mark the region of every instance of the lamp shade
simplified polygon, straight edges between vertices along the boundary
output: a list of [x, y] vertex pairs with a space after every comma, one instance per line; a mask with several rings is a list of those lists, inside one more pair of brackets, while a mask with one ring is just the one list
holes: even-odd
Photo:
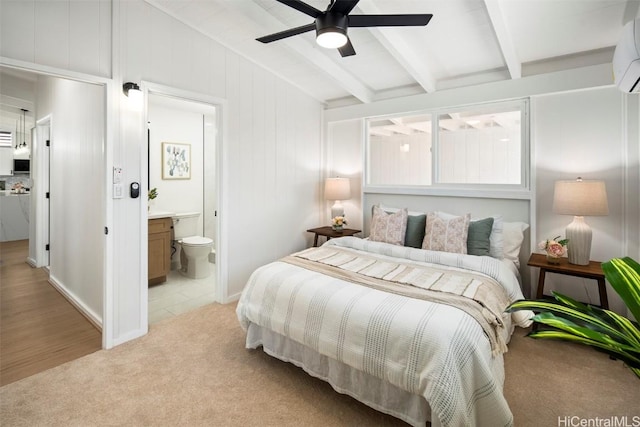
[[605, 183], [602, 181], [586, 181], [579, 178], [576, 180], [556, 181], [555, 185], [553, 205], [553, 212], [558, 214], [580, 216], [604, 216], [608, 215], [608, 204]]
[[350, 198], [350, 182], [348, 178], [327, 178], [325, 182], [325, 189], [324, 191], [325, 199], [330, 200], [346, 200]]

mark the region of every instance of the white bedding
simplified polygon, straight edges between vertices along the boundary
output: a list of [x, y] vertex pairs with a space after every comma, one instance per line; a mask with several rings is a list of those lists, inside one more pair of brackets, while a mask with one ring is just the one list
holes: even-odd
[[[257, 269], [251, 276], [239, 302], [237, 312], [242, 327], [247, 331], [254, 325], [299, 344], [325, 357], [377, 378], [409, 393], [423, 397], [429, 404], [434, 422], [445, 426], [474, 425], [500, 426], [513, 424], [512, 416], [503, 394], [504, 368], [502, 354], [492, 356], [489, 340], [476, 320], [458, 308], [390, 293], [366, 287], [283, 262], [275, 262]], [[372, 253], [382, 257], [399, 257], [422, 263], [480, 272], [492, 277], [503, 285], [510, 301], [523, 298], [516, 275], [500, 261], [487, 257], [434, 252], [351, 238], [331, 239], [325, 246], [335, 245], [352, 251]], [[512, 329], [510, 315], [505, 314], [503, 333], [507, 342]], [[416, 415], [399, 416], [411, 424], [423, 425], [425, 420]], [[248, 334], [246, 347], [253, 348], [265, 343]], [[393, 409], [375, 407], [399, 417]], [[529, 321], [520, 317], [518, 322], [525, 326]]]

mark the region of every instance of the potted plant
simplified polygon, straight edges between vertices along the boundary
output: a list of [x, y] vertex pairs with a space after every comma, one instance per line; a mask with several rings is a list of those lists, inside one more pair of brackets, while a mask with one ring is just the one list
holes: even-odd
[[148, 210], [150, 210], [150, 207], [151, 201], [155, 199], [158, 195], [157, 188], [155, 187], [148, 191]]
[[635, 319], [635, 322], [614, 312], [578, 302], [564, 295], [554, 292], [554, 300], [523, 300], [514, 302], [507, 308], [508, 312], [520, 310], [532, 310], [537, 313], [532, 319], [536, 322], [551, 328], [534, 330], [527, 335], [533, 338], [562, 339], [592, 346], [626, 363], [636, 376], [640, 379], [640, 328], [638, 324], [640, 317], [640, 264], [628, 257], [612, 259], [602, 264], [605, 277], [620, 296]]

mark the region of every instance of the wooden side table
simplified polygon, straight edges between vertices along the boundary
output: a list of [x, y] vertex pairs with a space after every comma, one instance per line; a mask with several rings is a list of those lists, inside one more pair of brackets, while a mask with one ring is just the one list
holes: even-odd
[[552, 273], [585, 278], [596, 280], [598, 285], [600, 301], [600, 307], [604, 309], [609, 309], [608, 301], [605, 282], [605, 277], [600, 262], [594, 261], [590, 261], [588, 265], [580, 265], [570, 264], [566, 258], [561, 258], [561, 264], [552, 264], [548, 263], [544, 254], [532, 253], [527, 265], [540, 268], [540, 273], [538, 282], [536, 298], [540, 299], [544, 297], [544, 289], [546, 273]]
[[318, 247], [318, 236], [325, 236], [327, 241], [332, 238], [335, 238], [347, 236], [352, 236], [362, 231], [360, 230], [344, 228], [340, 231], [333, 230], [331, 226], [326, 226], [305, 230], [308, 232], [315, 234], [313, 247]]

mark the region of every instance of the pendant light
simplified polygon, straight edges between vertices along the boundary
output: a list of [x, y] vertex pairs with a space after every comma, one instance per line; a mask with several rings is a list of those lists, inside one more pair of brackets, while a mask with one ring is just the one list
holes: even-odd
[[22, 133], [23, 141], [19, 146], [19, 148], [20, 154], [28, 152], [28, 150], [26, 140], [26, 112], [29, 111], [25, 109], [21, 109], [22, 113]]

